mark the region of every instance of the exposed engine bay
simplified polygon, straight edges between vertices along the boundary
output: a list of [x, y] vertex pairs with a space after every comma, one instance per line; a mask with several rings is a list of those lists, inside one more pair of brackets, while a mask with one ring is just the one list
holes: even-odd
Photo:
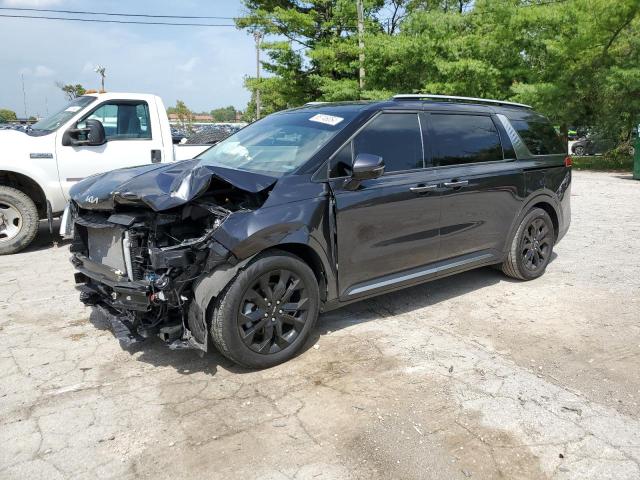
[[246, 192], [220, 180], [213, 180], [206, 193], [189, 203], [166, 211], [156, 212], [144, 206], [118, 205], [112, 210], [88, 210], [71, 201], [68, 222], [73, 224], [72, 261], [77, 270], [75, 278], [83, 304], [99, 308], [111, 322], [111, 328], [124, 347], [136, 343], [156, 334], [173, 348], [195, 348], [206, 350], [207, 334], [205, 325], [189, 312], [193, 302], [193, 284], [201, 277], [211, 272], [221, 264], [234, 264], [238, 261], [225, 247], [213, 238], [215, 232], [229, 216], [237, 212], [258, 209], [266, 199], [267, 193]]

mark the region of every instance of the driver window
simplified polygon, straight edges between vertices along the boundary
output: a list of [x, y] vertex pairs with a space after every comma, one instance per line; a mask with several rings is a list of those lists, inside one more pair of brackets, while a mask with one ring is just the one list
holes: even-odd
[[424, 167], [423, 148], [419, 119], [417, 113], [383, 113], [375, 118], [331, 159], [329, 174], [330, 178], [342, 177], [351, 175], [353, 160], [359, 153], [365, 153], [382, 156], [385, 164], [385, 172], [393, 172], [418, 169]]
[[149, 110], [146, 102], [126, 102], [121, 103], [111, 103], [103, 104], [85, 119], [94, 119], [99, 121], [104, 125], [106, 140], [112, 140], [141, 139], [151, 139], [151, 134]]

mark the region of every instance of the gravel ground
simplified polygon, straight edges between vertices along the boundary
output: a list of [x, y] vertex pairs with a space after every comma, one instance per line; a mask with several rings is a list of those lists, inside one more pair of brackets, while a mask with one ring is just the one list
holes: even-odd
[[382, 479], [640, 479], [640, 260], [640, 184], [621, 174], [575, 172], [573, 188], [573, 222], [545, 276], [529, 283], [511, 281], [493, 269], [482, 269], [385, 296], [324, 315], [307, 350], [291, 362], [262, 372], [238, 369], [214, 352], [202, 358], [190, 351], [173, 352], [156, 340], [133, 352], [122, 351], [110, 332], [77, 301], [67, 245], [51, 246], [53, 240], [43, 229], [35, 247], [19, 255], [0, 257], [0, 475], [3, 479], [113, 478]]

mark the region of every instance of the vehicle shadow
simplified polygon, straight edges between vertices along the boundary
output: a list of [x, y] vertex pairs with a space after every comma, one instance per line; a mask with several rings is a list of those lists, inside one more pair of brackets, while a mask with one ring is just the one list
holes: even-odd
[[38, 232], [33, 242], [28, 247], [17, 254], [33, 252], [44, 250], [54, 247], [59, 247], [63, 245], [67, 245], [71, 241], [68, 239], [63, 239], [59, 234], [60, 224], [60, 220], [56, 219], [53, 223], [53, 233], [50, 232], [49, 225], [47, 220], [41, 220], [39, 223]]
[[[323, 335], [357, 324], [372, 321], [391, 316], [403, 314], [435, 305], [453, 298], [500, 283], [519, 282], [505, 276], [502, 272], [489, 267], [466, 272], [358, 302], [327, 313], [321, 314], [317, 324], [301, 351], [301, 355], [316, 344]], [[159, 367], [173, 367], [179, 374], [189, 375], [195, 373], [203, 373], [214, 376], [219, 368], [238, 374], [249, 373], [255, 371], [240, 367], [218, 353], [209, 340], [208, 352], [201, 355], [196, 350], [171, 350], [159, 339], [154, 337], [128, 350], [139, 361]], [[111, 329], [103, 319], [91, 319], [95, 326], [101, 329]], [[552, 261], [557, 256], [553, 254]]]
[[[154, 335], [143, 342], [124, 349], [138, 361], [150, 364], [157, 367], [173, 367], [179, 374], [188, 375], [196, 373], [204, 373], [212, 376], [216, 374], [219, 366], [235, 373], [243, 373], [252, 371], [238, 366], [223, 356], [209, 343], [207, 353], [192, 349], [186, 350], [172, 350], [168, 348], [167, 344]], [[89, 320], [97, 329], [111, 332], [110, 322], [96, 310], [92, 310]], [[113, 341], [118, 342], [114, 335]]]
[[513, 283], [518, 281], [505, 276], [502, 272], [490, 267], [484, 267], [447, 277], [354, 303], [342, 308], [321, 315], [315, 330], [306, 345], [304, 350], [310, 348], [318, 342], [323, 335], [354, 325], [376, 320], [387, 317], [409, 313], [413, 311], [423, 309], [454, 298], [500, 283]]

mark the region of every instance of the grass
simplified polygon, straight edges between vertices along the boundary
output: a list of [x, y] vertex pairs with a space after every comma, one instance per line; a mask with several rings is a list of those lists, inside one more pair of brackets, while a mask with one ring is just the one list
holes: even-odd
[[573, 162], [573, 167], [577, 169], [592, 170], [599, 170], [632, 171], [634, 162], [633, 157], [626, 156], [622, 157], [610, 157], [602, 155], [603, 156], [572, 156]]

